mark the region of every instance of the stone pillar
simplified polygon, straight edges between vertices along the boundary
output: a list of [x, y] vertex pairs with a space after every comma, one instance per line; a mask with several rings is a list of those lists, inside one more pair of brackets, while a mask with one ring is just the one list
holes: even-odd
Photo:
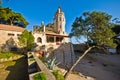
[[56, 43], [56, 36], [54, 36], [54, 43]]

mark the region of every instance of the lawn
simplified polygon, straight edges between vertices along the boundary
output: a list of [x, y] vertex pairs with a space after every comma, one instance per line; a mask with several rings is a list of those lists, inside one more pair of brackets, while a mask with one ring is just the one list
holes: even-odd
[[6, 53], [0, 53], [0, 58], [9, 58], [14, 56], [21, 55], [20, 53], [8, 52]]
[[9, 61], [0, 63], [0, 80], [28, 80], [27, 66], [27, 60], [23, 57], [21, 58], [13, 61]]

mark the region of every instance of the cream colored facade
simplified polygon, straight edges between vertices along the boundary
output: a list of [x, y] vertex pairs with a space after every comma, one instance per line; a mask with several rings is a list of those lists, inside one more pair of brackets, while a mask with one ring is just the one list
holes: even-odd
[[[32, 33], [34, 37], [34, 41], [38, 46], [49, 45], [58, 45], [66, 43], [68, 43], [68, 35], [65, 31], [65, 25], [66, 21], [65, 20], [65, 16], [60, 7], [58, 7], [58, 9], [54, 16], [54, 20], [52, 26], [48, 28], [53, 28], [56, 30], [54, 31], [50, 31], [46, 29], [49, 27], [45, 26], [44, 26], [43, 22], [42, 25], [42, 31], [38, 31], [40, 28], [41, 30], [41, 27], [34, 27], [34, 31], [33, 29]], [[11, 38], [13, 38], [14, 42], [15, 40], [15, 45], [18, 46], [18, 36], [21, 35], [24, 30], [25, 29], [20, 27], [7, 25], [0, 24], [0, 46], [1, 46], [6, 43], [6, 41], [10, 39]]]
[[25, 29], [20, 27], [7, 25], [1, 24], [0, 25], [0, 47], [4, 45], [4, 43], [5, 45], [7, 41], [11, 38], [13, 39], [15, 43], [12, 45], [18, 46], [18, 36], [20, 36], [24, 30]]
[[65, 27], [66, 21], [65, 16], [60, 7], [58, 7], [58, 9], [54, 16], [54, 27], [56, 27], [56, 32], [60, 34], [65, 34]]
[[16, 45], [18, 45], [18, 36], [22, 33], [20, 32], [12, 31], [0, 30], [0, 45], [5, 44], [7, 40], [10, 40], [8, 39], [13, 38], [15, 42]]

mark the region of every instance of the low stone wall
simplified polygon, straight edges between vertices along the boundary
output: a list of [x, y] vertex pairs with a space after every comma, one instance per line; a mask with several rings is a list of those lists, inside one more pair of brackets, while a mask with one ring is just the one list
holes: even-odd
[[[34, 53], [33, 51], [32, 53], [33, 57], [35, 60], [36, 64], [35, 67], [37, 65], [38, 72], [37, 72], [30, 74], [29, 75], [29, 80], [34, 80], [32, 77], [34, 76], [31, 76], [37, 73], [42, 72], [46, 74], [47, 80], [56, 80], [55, 77], [46, 66]], [[29, 60], [29, 55], [28, 58]], [[29, 65], [29, 62], [28, 63]], [[28, 67], [29, 69], [29, 66]]]
[[21, 57], [22, 56], [12, 56], [14, 57], [6, 58], [2, 58], [1, 57], [0, 62], [10, 61], [15, 60]]

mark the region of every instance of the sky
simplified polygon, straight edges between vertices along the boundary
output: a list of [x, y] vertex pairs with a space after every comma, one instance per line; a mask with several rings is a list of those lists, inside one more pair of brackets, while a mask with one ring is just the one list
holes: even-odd
[[53, 23], [53, 21], [54, 15], [57, 10], [58, 6], [61, 6], [63, 12], [64, 12], [66, 19], [66, 24], [65, 28], [67, 33], [69, 34], [71, 30], [72, 26], [73, 21], [74, 23], [75, 18], [81, 16], [83, 12], [88, 11], [92, 12], [93, 11], [100, 11], [105, 12], [113, 16], [113, 18], [120, 18], [120, 0], [12, 0], [6, 1], [8, 0], [3, 0], [3, 2], [2, 6], [5, 7], [10, 7], [13, 11], [21, 13], [26, 19], [29, 23], [29, 25], [27, 27], [28, 30], [32, 30], [34, 25], [41, 25], [41, 23], [43, 20], [45, 25], [49, 23]]

